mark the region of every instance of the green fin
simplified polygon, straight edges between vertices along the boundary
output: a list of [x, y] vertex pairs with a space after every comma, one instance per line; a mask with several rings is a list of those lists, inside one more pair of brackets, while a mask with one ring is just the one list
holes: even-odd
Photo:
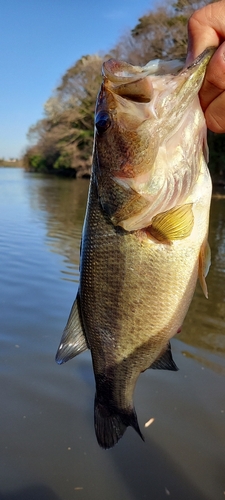
[[77, 297], [72, 307], [67, 324], [64, 330], [56, 355], [56, 362], [59, 364], [66, 362], [87, 349], [88, 349], [87, 343], [84, 335], [82, 326], [81, 324], [79, 308], [79, 294], [77, 294]]
[[210, 247], [208, 241], [205, 241], [202, 245], [200, 250], [199, 259], [199, 268], [198, 275], [201, 286], [204, 294], [207, 299], [208, 297], [208, 293], [207, 286], [205, 278], [207, 275], [210, 267], [211, 261], [211, 252]]
[[169, 342], [166, 349], [160, 357], [154, 361], [152, 365], [148, 368], [155, 369], [160, 369], [167, 370], [176, 371], [179, 369], [178, 368], [174, 361], [172, 357], [171, 346], [170, 342]]
[[194, 224], [194, 218], [192, 208], [192, 204], [185, 204], [187, 205], [180, 206], [161, 213], [153, 217], [151, 226], [148, 227], [147, 230], [155, 239], [164, 243], [169, 243], [174, 240], [184, 239], [190, 235]]

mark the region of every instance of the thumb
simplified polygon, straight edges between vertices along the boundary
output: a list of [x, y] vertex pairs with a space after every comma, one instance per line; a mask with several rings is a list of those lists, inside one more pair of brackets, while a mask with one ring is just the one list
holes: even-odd
[[197, 56], [203, 52], [206, 48], [214, 46], [214, 47], [218, 47], [221, 41], [225, 39], [225, 0], [220, 1], [206, 6], [194, 12], [190, 18], [188, 24], [188, 44], [187, 65], [190, 65]]

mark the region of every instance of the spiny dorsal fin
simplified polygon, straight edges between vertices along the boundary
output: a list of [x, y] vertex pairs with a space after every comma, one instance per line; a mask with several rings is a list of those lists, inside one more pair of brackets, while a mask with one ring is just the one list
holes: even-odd
[[59, 364], [66, 362], [87, 349], [88, 349], [87, 343], [84, 335], [82, 326], [81, 324], [79, 308], [79, 292], [75, 301], [72, 307], [67, 324], [64, 330], [56, 355], [56, 362]]
[[171, 350], [171, 346], [170, 342], [169, 342], [166, 349], [160, 357], [156, 360], [153, 363], [150, 367], [152, 369], [161, 369], [175, 371], [179, 370], [173, 359]]
[[174, 240], [184, 239], [190, 235], [193, 228], [194, 222], [194, 218], [192, 208], [192, 204], [185, 204], [187, 205], [180, 206], [161, 213], [153, 217], [151, 226], [148, 227], [147, 230], [155, 239], [164, 243], [170, 243]]
[[210, 267], [211, 261], [211, 252], [210, 247], [208, 241], [205, 241], [202, 245], [200, 250], [199, 259], [199, 268], [198, 275], [201, 286], [204, 294], [207, 299], [208, 297], [208, 293], [207, 286], [205, 278], [207, 275]]

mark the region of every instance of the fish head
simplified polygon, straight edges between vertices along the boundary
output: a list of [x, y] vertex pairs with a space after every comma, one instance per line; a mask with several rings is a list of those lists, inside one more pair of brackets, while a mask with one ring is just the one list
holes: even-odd
[[[143, 125], [149, 116], [148, 107], [144, 105], [150, 102], [153, 92], [152, 84], [150, 79], [146, 78], [146, 74], [142, 69], [123, 62], [111, 59], [103, 64], [103, 82], [98, 96], [96, 108], [95, 121], [96, 132], [95, 139], [99, 168], [107, 171], [107, 175], [114, 176], [118, 175], [126, 177], [133, 177], [142, 171], [145, 167], [148, 151], [149, 134]], [[152, 145], [152, 153], [155, 147]]]
[[[149, 212], [148, 221], [144, 219], [134, 222], [135, 213], [146, 212], [147, 207], [154, 205], [156, 198], [160, 199], [160, 193], [165, 195], [165, 183], [177, 192], [173, 177], [175, 170], [177, 176], [177, 163], [182, 166], [182, 162], [174, 161], [174, 152], [177, 152], [183, 128], [189, 126], [191, 136], [189, 140], [200, 131], [199, 147], [194, 148], [202, 151], [205, 134], [205, 120], [198, 101], [198, 92], [203, 81], [206, 67], [215, 49], [208, 49], [194, 61], [191, 66], [183, 68], [183, 61], [165, 61], [155, 60], [142, 67], [111, 59], [103, 64], [103, 80], [97, 100], [95, 116], [95, 140], [93, 172], [97, 182], [99, 199], [103, 209], [109, 216], [114, 225], [120, 225], [127, 230], [133, 230], [143, 228], [155, 214]], [[179, 183], [182, 189], [182, 176], [191, 189], [198, 175], [198, 150], [196, 155], [195, 168], [190, 168], [190, 162], [185, 160], [189, 167], [188, 175], [181, 167]], [[169, 198], [173, 200], [173, 193], [169, 192]], [[131, 225], [123, 221], [132, 220]], [[185, 150], [185, 144], [181, 147]]]

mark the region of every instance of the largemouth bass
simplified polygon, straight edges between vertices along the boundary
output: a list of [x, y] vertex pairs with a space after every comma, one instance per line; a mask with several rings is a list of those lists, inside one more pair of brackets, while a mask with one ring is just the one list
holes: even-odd
[[166, 62], [155, 60], [142, 67], [133, 66], [122, 61], [110, 60], [103, 64], [103, 82], [97, 99], [95, 119], [95, 134], [92, 175], [81, 246], [80, 277], [79, 289], [58, 349], [56, 359], [59, 365], [89, 348], [91, 352], [96, 385], [94, 418], [96, 435], [100, 447], [110, 448], [120, 439], [128, 426], [132, 426], [142, 437], [133, 403], [133, 392], [139, 374], [149, 368], [177, 369], [171, 353], [170, 339], [179, 331], [193, 296], [198, 275], [205, 295], [207, 291], [205, 279], [210, 263], [210, 252], [207, 241], [211, 191], [211, 181], [206, 163], [207, 157], [206, 127], [204, 116], [199, 103], [198, 92], [203, 81], [206, 67], [214, 50], [209, 48], [186, 69], [179, 61]]

